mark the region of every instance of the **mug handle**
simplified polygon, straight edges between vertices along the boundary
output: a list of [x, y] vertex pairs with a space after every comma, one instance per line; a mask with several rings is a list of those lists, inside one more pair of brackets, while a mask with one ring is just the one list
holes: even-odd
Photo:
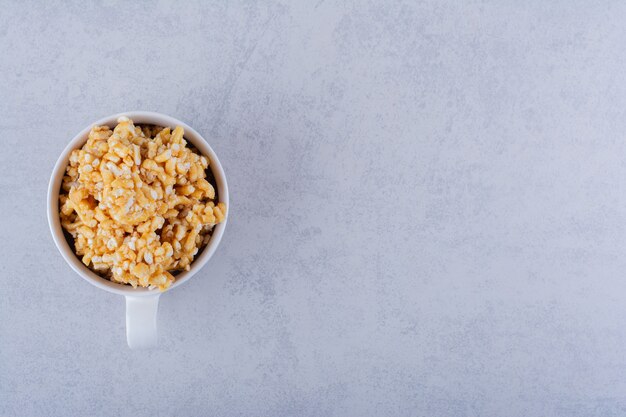
[[131, 349], [143, 349], [156, 346], [157, 342], [157, 313], [160, 294], [152, 296], [145, 296], [141, 297], [131, 296], [125, 296], [126, 300], [126, 325], [127, 343]]

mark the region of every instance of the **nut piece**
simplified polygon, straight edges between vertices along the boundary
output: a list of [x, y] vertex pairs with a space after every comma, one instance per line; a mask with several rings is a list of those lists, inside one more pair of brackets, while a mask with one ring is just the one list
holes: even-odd
[[164, 290], [170, 286], [175, 279], [170, 271], [188, 270], [200, 248], [208, 242], [214, 225], [224, 220], [227, 210], [223, 203], [215, 203], [215, 188], [205, 177], [210, 160], [188, 148], [183, 128], [178, 126], [173, 130], [149, 126], [136, 127], [131, 119], [119, 118], [116, 127], [112, 130], [107, 126], [94, 126], [84, 146], [73, 151], [63, 181], [59, 202], [61, 223], [65, 230], [73, 237], [76, 253], [85, 265], [115, 282]]

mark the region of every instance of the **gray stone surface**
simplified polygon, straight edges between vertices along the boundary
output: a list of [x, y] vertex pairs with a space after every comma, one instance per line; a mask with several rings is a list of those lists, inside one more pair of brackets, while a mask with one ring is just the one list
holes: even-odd
[[[0, 415], [9, 416], [516, 416], [622, 416], [626, 414], [626, 281], [626, 76], [626, 5], [622, 2], [543, 1], [339, 2], [312, 2], [101, 2], [1, 2], [0, 20]], [[125, 347], [123, 298], [98, 290], [75, 275], [60, 257], [49, 235], [45, 213], [45, 190], [55, 160], [73, 134], [100, 117], [130, 109], [159, 111], [186, 121], [207, 137], [224, 164], [232, 194], [229, 225], [217, 255], [191, 282], [161, 297], [159, 349], [137, 353]]]

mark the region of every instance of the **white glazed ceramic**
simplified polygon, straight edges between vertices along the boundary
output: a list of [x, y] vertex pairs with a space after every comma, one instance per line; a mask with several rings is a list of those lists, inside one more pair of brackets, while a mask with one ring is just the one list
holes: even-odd
[[[224, 171], [215, 153], [201, 135], [188, 125], [172, 117], [157, 113], [142, 111], [132, 111], [112, 115], [99, 120], [84, 129], [73, 138], [61, 154], [53, 170], [48, 189], [48, 219], [52, 236], [61, 254], [74, 271], [87, 281], [101, 289], [125, 296], [126, 300], [126, 328], [128, 345], [132, 348], [147, 348], [156, 345], [157, 337], [157, 314], [159, 298], [162, 293], [157, 289], [136, 288], [112, 282], [99, 276], [86, 267], [73, 252], [65, 238], [60, 222], [58, 204], [60, 187], [71, 151], [82, 146], [86, 141], [92, 125], [107, 125], [114, 128], [119, 117], [126, 116], [133, 120], [135, 124], [152, 124], [174, 128], [177, 124], [185, 129], [184, 137], [210, 160], [210, 168], [215, 178], [219, 201], [224, 203], [230, 212], [228, 189]], [[205, 265], [215, 252], [225, 230], [227, 219], [215, 226], [210, 240], [207, 246], [193, 262], [190, 270], [179, 274], [174, 282], [166, 292], [178, 287], [187, 281]]]

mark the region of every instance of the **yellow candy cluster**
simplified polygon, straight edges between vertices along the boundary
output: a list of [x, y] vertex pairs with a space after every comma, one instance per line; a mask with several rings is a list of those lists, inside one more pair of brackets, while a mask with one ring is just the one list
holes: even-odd
[[208, 242], [213, 227], [225, 218], [226, 208], [223, 203], [215, 204], [215, 189], [205, 176], [210, 161], [186, 146], [183, 127], [178, 126], [172, 132], [170, 128], [142, 127], [135, 126], [132, 120], [122, 117], [113, 131], [107, 126], [94, 126], [85, 145], [71, 153], [60, 197], [60, 215], [62, 226], [73, 237], [76, 254], [82, 257], [82, 262], [98, 273], [116, 282], [165, 290], [175, 279], [171, 272], [187, 270], [200, 248]]

